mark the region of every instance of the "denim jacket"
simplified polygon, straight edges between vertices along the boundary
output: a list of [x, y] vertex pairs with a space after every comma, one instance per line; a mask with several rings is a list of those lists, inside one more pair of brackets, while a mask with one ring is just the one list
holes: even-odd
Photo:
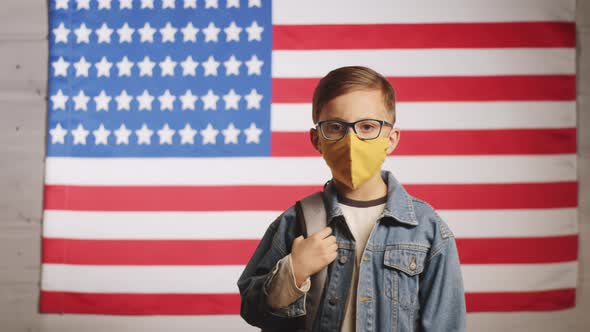
[[[358, 285], [351, 285], [352, 265], [355, 260], [355, 244], [338, 203], [337, 193], [331, 180], [324, 185], [323, 198], [328, 218], [327, 222], [337, 239], [339, 257], [329, 264], [323, 293], [313, 324], [313, 331], [340, 331], [349, 287], [357, 287], [356, 331], [466, 331], [466, 309], [463, 280], [454, 234], [433, 208], [427, 203], [410, 195], [389, 171], [382, 171], [381, 175], [387, 184], [388, 190], [386, 206], [370, 235], [359, 266]], [[296, 221], [294, 204], [271, 223], [237, 282], [241, 297], [241, 315], [249, 324], [260, 327], [264, 331], [283, 331], [304, 330], [306, 313], [305, 294], [285, 308], [271, 308], [267, 302], [269, 284], [274, 276], [273, 269], [278, 261], [289, 253], [293, 240], [301, 234], [301, 228]]]

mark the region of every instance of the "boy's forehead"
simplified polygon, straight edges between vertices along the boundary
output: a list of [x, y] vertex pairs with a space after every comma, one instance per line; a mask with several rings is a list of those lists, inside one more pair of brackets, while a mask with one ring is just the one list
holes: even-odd
[[380, 90], [355, 90], [332, 99], [323, 107], [319, 115], [319, 120], [330, 119], [339, 119], [347, 121], [352, 121], [364, 118], [372, 118], [388, 120], [390, 116], [383, 101], [383, 97]]

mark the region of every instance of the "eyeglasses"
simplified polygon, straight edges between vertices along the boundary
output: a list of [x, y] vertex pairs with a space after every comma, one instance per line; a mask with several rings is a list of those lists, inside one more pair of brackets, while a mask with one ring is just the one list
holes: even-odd
[[339, 140], [346, 135], [349, 127], [352, 127], [356, 135], [363, 140], [370, 140], [379, 137], [383, 126], [393, 127], [393, 124], [384, 120], [372, 119], [363, 119], [353, 122], [347, 122], [339, 120], [325, 120], [319, 121], [315, 126], [319, 127], [323, 137], [327, 140]]

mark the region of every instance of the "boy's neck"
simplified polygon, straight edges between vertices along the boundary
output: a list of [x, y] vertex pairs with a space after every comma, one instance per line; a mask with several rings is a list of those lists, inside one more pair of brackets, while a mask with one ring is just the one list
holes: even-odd
[[353, 200], [361, 201], [365, 201], [377, 199], [387, 195], [387, 185], [381, 176], [381, 172], [377, 172], [373, 177], [357, 188], [353, 190], [338, 182], [337, 180], [333, 179], [334, 185], [339, 195], [347, 198]]

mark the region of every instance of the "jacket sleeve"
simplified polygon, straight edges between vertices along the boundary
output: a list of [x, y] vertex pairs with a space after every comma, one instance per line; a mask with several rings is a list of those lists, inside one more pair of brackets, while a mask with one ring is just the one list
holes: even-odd
[[268, 228], [237, 282], [241, 298], [240, 316], [250, 324], [265, 329], [276, 329], [294, 323], [288, 319], [305, 315], [305, 297], [302, 296], [286, 307], [276, 308], [271, 307], [269, 303], [269, 293], [273, 280], [277, 275], [279, 261], [290, 252], [294, 232], [292, 228], [294, 224], [294, 213], [292, 209], [286, 211], [273, 222]]
[[432, 249], [425, 262], [425, 268], [420, 285], [419, 295], [421, 315], [418, 322], [422, 331], [428, 332], [441, 331], [449, 332], [456, 331], [466, 331], [466, 307], [463, 280], [455, 238], [445, 222], [437, 216], [440, 232], [436, 236], [439, 240]]

